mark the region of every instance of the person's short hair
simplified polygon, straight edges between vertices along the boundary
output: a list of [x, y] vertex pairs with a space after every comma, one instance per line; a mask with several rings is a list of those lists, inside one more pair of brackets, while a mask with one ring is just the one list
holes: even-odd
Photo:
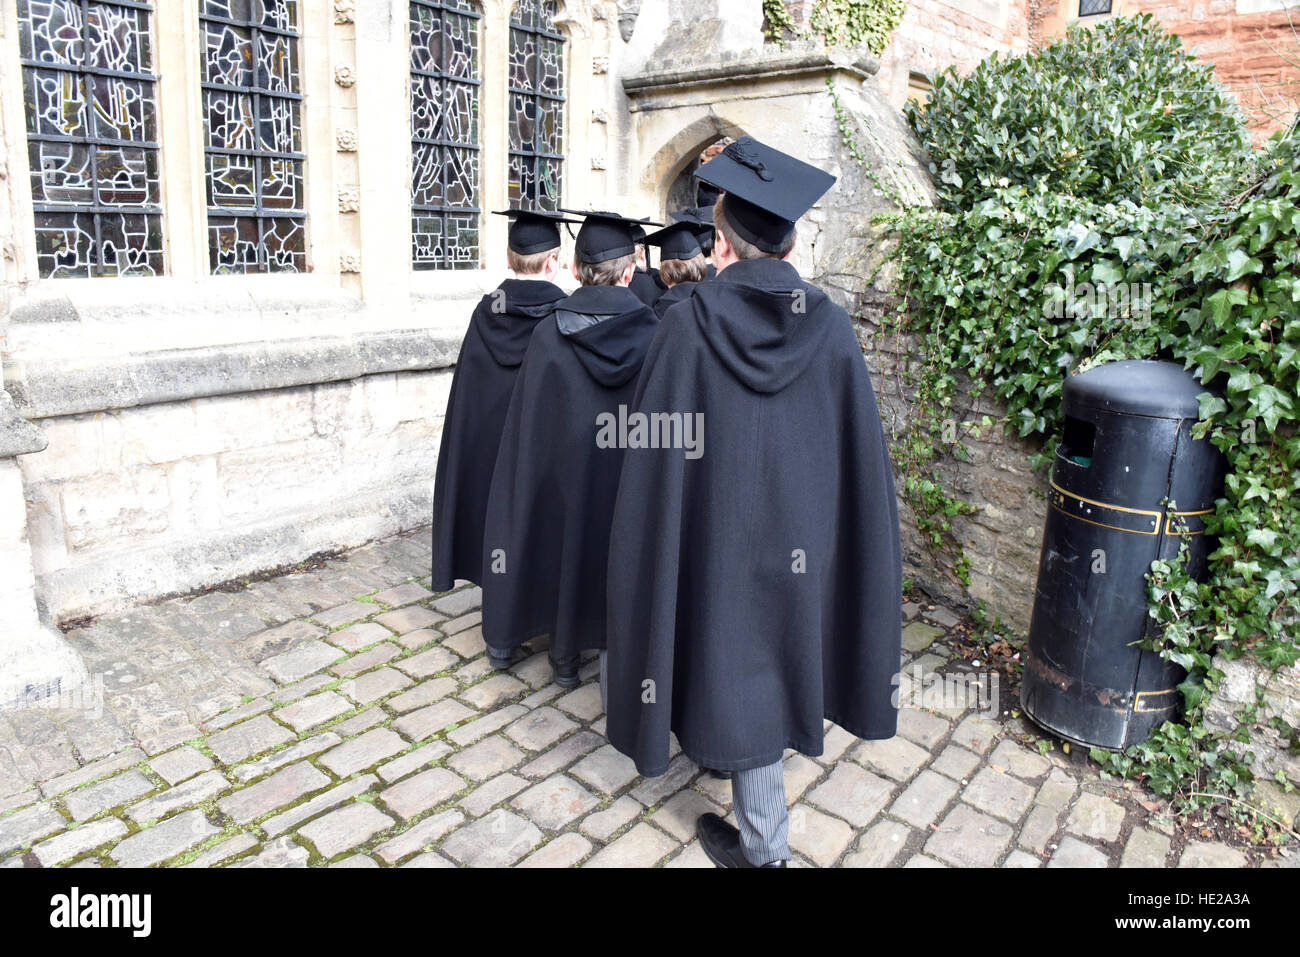
[[623, 256], [591, 264], [576, 261], [576, 270], [580, 283], [584, 286], [617, 285], [628, 267], [634, 264], [635, 256], [630, 254]]
[[726, 147], [735, 141], [730, 137], [722, 137], [701, 151], [698, 160], [701, 165], [711, 160], [721, 153]]
[[734, 229], [727, 219], [723, 206], [724, 197], [719, 197], [714, 206], [714, 229], [723, 234], [739, 259], [775, 258], [782, 259], [793, 249], [797, 238], [797, 229], [792, 231], [776, 253], [765, 252], [737, 235]]
[[662, 259], [658, 267], [661, 278], [669, 285], [674, 285], [684, 282], [701, 282], [706, 276], [706, 259], [702, 253], [688, 259]]
[[533, 275], [541, 272], [548, 257], [559, 252], [559, 246], [546, 250], [529, 254], [521, 254], [512, 249], [507, 248], [507, 259], [508, 267], [517, 275]]

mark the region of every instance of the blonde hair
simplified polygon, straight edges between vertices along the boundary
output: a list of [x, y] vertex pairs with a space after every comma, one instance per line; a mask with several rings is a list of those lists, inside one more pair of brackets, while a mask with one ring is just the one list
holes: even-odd
[[512, 249], [507, 248], [507, 263], [510, 269], [517, 275], [534, 275], [542, 272], [548, 257], [559, 252], [559, 246], [544, 251], [528, 254], [521, 254]]
[[706, 276], [706, 259], [702, 253], [688, 259], [662, 259], [658, 267], [661, 278], [670, 286], [685, 282], [701, 282]]
[[769, 253], [762, 250], [738, 236], [723, 211], [723, 197], [719, 197], [714, 206], [714, 229], [723, 234], [739, 259], [775, 258], [782, 259], [794, 248], [797, 236], [797, 230], [793, 230], [776, 253]]
[[580, 283], [585, 286], [610, 285], [618, 285], [626, 269], [636, 261], [634, 255], [626, 255], [617, 258], [591, 264], [576, 261], [576, 270]]

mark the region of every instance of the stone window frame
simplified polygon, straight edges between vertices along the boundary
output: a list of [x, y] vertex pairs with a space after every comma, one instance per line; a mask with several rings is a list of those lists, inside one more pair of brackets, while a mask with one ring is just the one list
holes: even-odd
[[[462, 271], [482, 269], [484, 253], [483, 222], [485, 217], [484, 198], [485, 171], [483, 165], [485, 133], [483, 106], [485, 83], [483, 67], [487, 42], [487, 32], [484, 28], [484, 4], [479, 0], [407, 0], [409, 7], [421, 6], [438, 13], [446, 12], [473, 18], [477, 23], [476, 77], [471, 80], [452, 78], [450, 82], [474, 86], [478, 114], [476, 136], [473, 144], [456, 144], [456, 148], [473, 149], [478, 155], [477, 194], [474, 207], [452, 207], [444, 205], [436, 208], [425, 208], [446, 220], [449, 215], [459, 211], [472, 212], [477, 220], [478, 246], [472, 264], [421, 263], [415, 260], [412, 242], [410, 267], [415, 271]], [[407, 113], [413, 116], [415, 89], [414, 82], [409, 82], [407, 90]], [[410, 193], [412, 228], [414, 234], [414, 219], [417, 213], [414, 201], [413, 173]], [[407, 60], [411, 61], [411, 29], [407, 27]], [[431, 75], [446, 83], [445, 76], [440, 70]], [[411, 145], [413, 163], [416, 141], [412, 130]], [[454, 145], [442, 140], [430, 145], [442, 147]], [[411, 69], [412, 80], [416, 75], [413, 63]], [[444, 231], [444, 245], [448, 241]]]
[[[148, 0], [107, 0], [106, 5], [117, 12], [142, 17], [149, 23], [147, 57], [129, 69], [100, 67], [86, 62], [67, 63], [22, 55], [20, 30], [14, 30], [19, 66], [14, 79], [23, 89], [23, 108], [17, 120], [21, 120], [28, 159], [36, 144], [84, 146], [91, 169], [89, 201], [73, 204], [37, 200], [29, 195], [33, 210], [33, 234], [37, 216], [54, 214], [90, 218], [93, 245], [86, 250], [85, 276], [51, 277], [43, 278], [120, 278], [123, 274], [117, 271], [105, 274], [102, 261], [104, 221], [114, 216], [142, 218], [147, 232], [157, 236], [158, 248], [144, 247], [140, 252], [146, 259], [142, 269], [128, 271], [125, 275], [158, 275], [165, 272], [165, 247], [162, 241], [162, 187], [159, 166], [159, 153], [156, 54], [153, 31], [154, 5]], [[74, 78], [83, 93], [90, 83], [121, 81], [147, 87], [147, 105], [141, 100], [142, 138], [120, 139], [100, 133], [90, 96], [82, 96], [85, 129], [79, 134], [45, 131], [27, 132], [26, 89], [28, 72]], [[101, 200], [101, 191], [111, 191], [111, 186], [96, 175], [101, 151], [119, 148], [140, 150], [146, 166], [153, 165], [152, 173], [145, 171], [146, 180], [157, 190], [157, 199], [152, 201], [146, 196], [138, 203], [106, 203]], [[89, 42], [90, 0], [66, 0], [80, 14], [79, 42], [84, 49]], [[154, 136], [147, 135], [150, 112]], [[21, 22], [15, 2], [15, 23]], [[38, 259], [35, 269], [39, 276], [41, 266]]]
[[1081, 15], [1081, 11], [1083, 0], [1057, 0], [1056, 22], [1063, 27], [1077, 23], [1089, 25], [1094, 25], [1116, 16], [1126, 15], [1125, 0], [1110, 0], [1110, 11], [1091, 14]]
[[[565, 10], [562, 0], [510, 0], [507, 33], [505, 38], [507, 73], [507, 113], [504, 131], [507, 141], [507, 189], [509, 188], [510, 165], [516, 155], [532, 161], [535, 173], [543, 161], [554, 161], [559, 175], [559, 190], [555, 200], [555, 211], [565, 205], [565, 177], [568, 155], [566, 148], [570, 117], [567, 92], [571, 87], [568, 67], [570, 39], [561, 26]], [[515, 33], [531, 35], [535, 43], [545, 39], [560, 40], [560, 92], [556, 94], [542, 92], [540, 88], [541, 73], [540, 66], [536, 75], [529, 78], [531, 91], [514, 88], [510, 82], [510, 51]], [[529, 147], [512, 148], [509, 143], [510, 126], [514, 109], [512, 99], [520, 95], [540, 109], [543, 100], [559, 105], [561, 151], [557, 153], [540, 152], [536, 149], [538, 138], [536, 133]], [[513, 19], [516, 10], [523, 2], [554, 3], [556, 8], [555, 29], [550, 29], [540, 24], [526, 25]], [[517, 206], [506, 193], [511, 209]], [[539, 205], [531, 202], [528, 206]]]
[[[1075, 10], [1077, 20], [1099, 16], [1110, 16], [1114, 11], [1114, 5], [1113, 0], [1078, 0]], [[1104, 2], [1105, 9], [1093, 9]]]
[[[235, 286], [286, 291], [285, 280], [308, 286], [338, 286], [340, 242], [334, 182], [334, 129], [330, 109], [332, 93], [330, 30], [333, 24], [333, 4], [325, 0], [300, 0], [299, 59], [303, 148], [307, 172], [304, 189], [306, 272], [213, 275], [208, 257], [208, 224], [200, 52], [202, 39], [198, 0], [153, 1], [152, 32], [161, 188], [163, 274], [154, 276], [44, 278], [39, 275], [22, 84], [7, 81], [0, 90], [3, 145], [7, 155], [11, 185], [9, 200], [12, 216], [13, 262], [5, 267], [4, 280], [56, 292], [64, 284], [134, 283], [141, 296], [162, 302], [175, 295], [174, 282], [216, 284], [215, 290]], [[0, 77], [21, 77], [16, 3], [0, 3]]]
[[[486, 211], [508, 208], [509, 118], [510, 100], [508, 77], [510, 20], [515, 0], [476, 0], [481, 11], [480, 190], [481, 225], [479, 270], [407, 268], [411, 293], [418, 298], [465, 294], [491, 284], [506, 270], [507, 217], [488, 215]], [[581, 0], [560, 0], [556, 26], [565, 39], [564, 85], [565, 93], [565, 163], [561, 191], [561, 206], [572, 206], [576, 196], [585, 204], [605, 179], [588, 168], [592, 149], [591, 124], [580, 119], [590, 116], [593, 98], [591, 84], [580, 79], [604, 80], [593, 76], [594, 51], [591, 8]], [[410, 239], [409, 222], [402, 234], [409, 260]], [[402, 47], [403, 65], [409, 57], [409, 48]], [[561, 232], [567, 249], [572, 242]], [[404, 29], [405, 43], [409, 43], [409, 31]]]
[[[305, 192], [307, 172], [302, 148], [303, 127], [302, 58], [303, 49], [302, 22], [305, 4], [298, 0], [249, 0], [249, 19], [228, 18], [207, 9], [206, 0], [194, 0], [199, 16], [198, 51], [201, 93], [199, 109], [204, 119], [204, 184], [208, 188], [208, 162], [243, 157], [253, 162], [253, 197], [250, 205], [226, 206], [212, 203], [212, 196], [205, 196], [209, 270], [215, 275], [243, 275], [276, 272], [303, 272], [310, 268], [307, 258]], [[201, 77], [208, 63], [207, 45], [209, 25], [234, 27], [248, 35], [252, 74], [249, 85], [233, 86]], [[251, 149], [209, 145], [207, 133], [210, 124], [207, 117], [209, 98], [225, 94], [249, 98], [254, 129]], [[258, 234], [256, 260], [248, 269], [226, 269], [214, 260], [212, 252], [214, 221], [225, 223], [227, 229], [237, 229], [240, 220], [255, 222]], [[262, 142], [263, 108], [277, 101], [288, 105], [292, 113], [291, 125], [296, 126], [298, 149], [283, 150], [266, 147]], [[274, 84], [260, 86], [261, 49], [269, 36], [272, 42], [284, 42], [284, 50], [291, 50], [294, 67], [290, 89], [277, 89]], [[263, 194], [266, 164], [280, 162], [296, 166], [288, 178], [297, 180], [300, 205], [288, 207], [265, 202]], [[302, 232], [301, 266], [295, 249], [289, 268], [273, 268], [275, 258], [266, 237], [284, 222], [294, 222]], [[296, 22], [286, 27], [266, 22], [265, 7], [278, 2], [296, 14]]]
[[[390, 155], [342, 152], [342, 133], [358, 133], [363, 141], [375, 134], [405, 141], [409, 131], [409, 101], [401, 96], [390, 118], [374, 111], [394, 103], [388, 91], [405, 88], [409, 61], [405, 0], [391, 0], [401, 28], [386, 39], [367, 41], [367, 49], [382, 44], [382, 55], [370, 52], [358, 63], [351, 41], [340, 42], [333, 0], [303, 0], [300, 58], [306, 184], [308, 273], [212, 275], [208, 264], [197, 1], [156, 3], [153, 21], [162, 174], [163, 246], [167, 272], [163, 276], [44, 279], [38, 277], [21, 83], [0, 83], [0, 136], [8, 157], [10, 222], [0, 201], [0, 232], [12, 240], [13, 259], [0, 260], [0, 273], [11, 288], [43, 300], [71, 296], [81, 312], [102, 302], [120, 317], [132, 302], [158, 318], [185, 301], [248, 295], [282, 302], [305, 297], [322, 303], [338, 301], [340, 292], [371, 301], [405, 302], [408, 295], [417, 310], [434, 309], [437, 300], [474, 301], [506, 271], [506, 217], [483, 215], [479, 270], [413, 270], [410, 265], [409, 166], [406, 149]], [[611, 38], [586, 0], [562, 0], [557, 25], [565, 36], [566, 160], [561, 204], [568, 206], [629, 187], [596, 163], [604, 127], [591, 122], [593, 106], [606, 107], [618, 81], [604, 72]], [[483, 13], [481, 128], [481, 209], [507, 208], [507, 72], [510, 1], [478, 0]], [[393, 183], [396, 188], [364, 189], [359, 248], [346, 244], [339, 204], [339, 186], [348, 182], [347, 163], [360, 164], [362, 183]], [[15, 5], [0, 2], [0, 78], [20, 76]], [[350, 110], [341, 105], [334, 75], [337, 66], [355, 63], [364, 107]], [[223, 341], [229, 335], [221, 322], [190, 316], [188, 306], [179, 339]], [[360, 283], [341, 269], [340, 259], [358, 252]]]

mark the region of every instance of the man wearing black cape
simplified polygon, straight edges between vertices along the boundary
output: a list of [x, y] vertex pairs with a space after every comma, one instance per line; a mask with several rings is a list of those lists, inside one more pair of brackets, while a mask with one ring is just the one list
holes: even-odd
[[552, 282], [559, 270], [560, 236], [557, 223], [574, 221], [552, 212], [509, 210], [496, 213], [512, 217], [508, 235], [508, 263], [515, 275], [483, 297], [474, 312], [461, 347], [449, 395], [436, 470], [433, 515], [432, 587], [434, 591], [449, 591], [457, 578], [481, 584], [483, 531], [488, 492], [509, 401], [523, 357], [536, 323], [546, 316], [566, 293]]
[[[693, 226], [700, 249], [707, 260], [711, 258], [714, 243], [713, 206], [702, 206], [683, 209], [669, 214], [675, 222], [687, 223]], [[711, 261], [706, 263], [704, 279], [713, 279], [716, 275], [716, 268]]]
[[781, 757], [787, 747], [815, 757], [823, 752], [824, 718], [867, 740], [896, 734], [895, 677], [900, 659], [901, 558], [892, 469], [873, 389], [850, 318], [789, 264], [796, 222], [835, 180], [829, 175], [746, 136], [695, 173], [724, 191], [714, 210], [716, 276], [666, 312], [644, 363], [634, 402], [634, 413], [703, 415], [703, 453], [693, 458], [672, 447], [628, 447], [614, 513], [608, 579], [607, 736], [648, 777], [666, 772], [672, 731], [686, 754], [701, 766], [731, 772], [738, 829], [709, 813], [696, 822], [702, 847], [717, 866], [783, 868], [790, 855]]
[[655, 246], [660, 249], [659, 275], [667, 289], [652, 305], [657, 316], [662, 317], [669, 308], [689, 296], [698, 283], [705, 279], [705, 258], [697, 237], [698, 225], [686, 222], [676, 222], [666, 227], [648, 235], [645, 240], [646, 247]]
[[507, 659], [518, 645], [541, 634], [551, 634], [550, 657], [558, 685], [576, 687], [579, 652], [606, 645], [605, 581], [610, 519], [624, 452], [615, 430], [606, 427], [630, 402], [643, 359], [659, 318], [629, 290], [640, 223], [609, 213], [588, 213], [576, 238], [574, 272], [583, 286], [554, 306], [553, 314], [539, 323], [530, 342], [509, 407], [489, 496], [484, 538], [483, 637], [494, 659]]
[[635, 255], [636, 259], [634, 274], [628, 288], [646, 305], [653, 307], [659, 298], [666, 292], [668, 287], [660, 275], [658, 270], [649, 266], [649, 256], [645, 241], [646, 234], [644, 229], [639, 229]]

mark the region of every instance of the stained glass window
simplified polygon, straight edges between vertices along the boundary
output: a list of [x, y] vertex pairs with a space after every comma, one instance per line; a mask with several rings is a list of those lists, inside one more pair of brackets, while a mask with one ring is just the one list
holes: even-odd
[[299, 83], [298, 42], [299, 0], [199, 0], [210, 267], [214, 273], [244, 273], [302, 271], [306, 268], [305, 237], [304, 172]]
[[479, 173], [479, 16], [468, 0], [411, 0], [409, 7], [412, 164], [412, 264], [417, 269], [479, 267]]
[[89, 0], [18, 0], [17, 11], [39, 275], [52, 278], [160, 274], [163, 270], [158, 143], [151, 33], [151, 5], [133, 0], [94, 3]]
[[559, 0], [519, 0], [511, 17], [508, 76], [510, 104], [508, 189], [511, 208], [557, 209], [561, 198], [563, 147], [563, 48], [565, 39], [555, 26]]

